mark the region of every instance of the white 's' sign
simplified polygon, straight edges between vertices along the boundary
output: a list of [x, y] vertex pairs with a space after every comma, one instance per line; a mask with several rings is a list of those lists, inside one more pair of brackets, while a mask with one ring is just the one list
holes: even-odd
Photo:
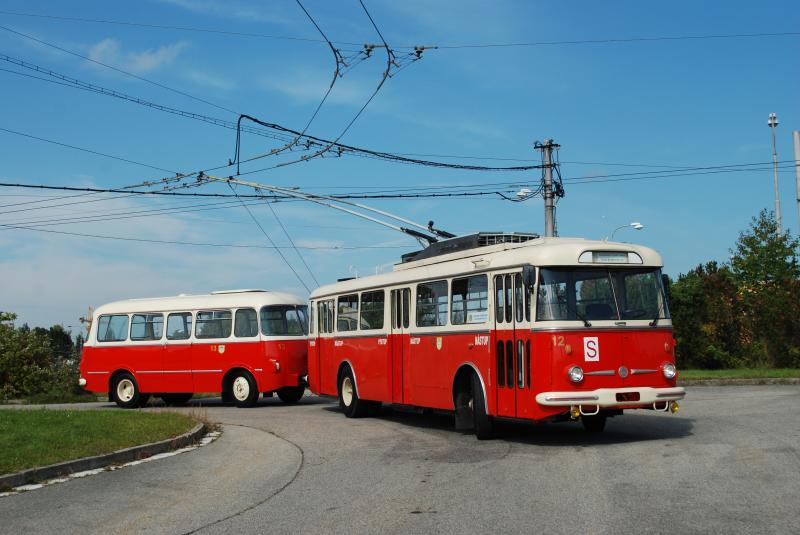
[[584, 337], [583, 341], [584, 347], [584, 357], [586, 362], [595, 362], [600, 360], [599, 343], [598, 337]]

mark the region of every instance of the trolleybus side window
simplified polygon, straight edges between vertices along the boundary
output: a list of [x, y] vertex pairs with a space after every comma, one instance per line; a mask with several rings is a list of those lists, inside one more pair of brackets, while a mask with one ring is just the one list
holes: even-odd
[[488, 320], [488, 279], [486, 275], [477, 275], [472, 277], [453, 279], [452, 284], [451, 321], [453, 325], [484, 323]]
[[496, 322], [502, 323], [504, 319], [504, 298], [503, 275], [498, 275], [494, 277], [495, 294], [496, 298], [495, 304]]
[[513, 293], [512, 278], [510, 274], [506, 274], [504, 277], [505, 295], [505, 322], [510, 323], [513, 318], [512, 312], [513, 304]]
[[235, 310], [234, 333], [235, 337], [254, 337], [258, 335], [258, 326], [257, 315], [255, 309], [249, 308]]
[[443, 280], [417, 285], [416, 310], [416, 323], [417, 327], [439, 326], [447, 325], [448, 310], [448, 288], [447, 281]]
[[[267, 336], [302, 336], [306, 334], [308, 327], [305, 306], [285, 305], [270, 305], [262, 307], [261, 312], [261, 333]], [[321, 327], [319, 332], [324, 332]]]
[[163, 332], [163, 323], [164, 319], [162, 314], [132, 314], [131, 323], [130, 340], [135, 341], [161, 340]]
[[402, 297], [403, 305], [402, 318], [403, 328], [408, 328], [410, 324], [410, 289], [405, 287], [402, 291]]
[[128, 321], [129, 319], [127, 315], [104, 315], [99, 318], [97, 336], [98, 342], [105, 342], [126, 341], [128, 334]]
[[192, 330], [192, 315], [189, 311], [182, 313], [172, 313], [168, 315], [167, 322], [167, 331], [166, 336], [168, 340], [184, 340], [189, 338]]
[[333, 320], [334, 300], [318, 301], [318, 329], [319, 333], [333, 333]]
[[523, 305], [523, 296], [522, 275], [518, 273], [514, 277], [515, 306], [515, 317], [517, 324], [523, 321], [524, 306]]
[[360, 329], [367, 330], [382, 329], [384, 324], [384, 315], [385, 293], [383, 289], [378, 291], [364, 292], [361, 294], [360, 317]]
[[338, 297], [337, 316], [337, 332], [355, 331], [358, 327], [358, 311], [359, 306], [357, 294], [352, 294]]
[[203, 310], [197, 312], [195, 337], [199, 339], [216, 338], [228, 338], [231, 334], [231, 314], [230, 310]]

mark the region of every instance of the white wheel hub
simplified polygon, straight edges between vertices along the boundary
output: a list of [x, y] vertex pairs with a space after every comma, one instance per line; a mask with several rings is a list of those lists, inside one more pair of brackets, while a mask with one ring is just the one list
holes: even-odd
[[130, 379], [125, 378], [118, 382], [116, 390], [117, 397], [121, 402], [126, 403], [131, 401], [134, 396], [135, 392], [135, 387], [133, 383]]
[[352, 403], [354, 394], [353, 384], [350, 377], [345, 376], [342, 382], [341, 388], [342, 400], [345, 406], [349, 407]]
[[246, 378], [242, 376], [238, 376], [233, 382], [232, 389], [234, 398], [238, 401], [242, 402], [246, 400], [249, 396], [250, 392], [250, 386], [249, 382]]

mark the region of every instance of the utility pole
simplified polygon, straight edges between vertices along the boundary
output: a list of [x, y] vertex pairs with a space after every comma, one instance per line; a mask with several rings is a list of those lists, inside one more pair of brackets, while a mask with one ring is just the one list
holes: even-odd
[[796, 172], [796, 193], [798, 209], [798, 224], [800, 224], [800, 131], [794, 131], [793, 134], [795, 159], [794, 163]]
[[534, 148], [542, 152], [543, 156], [543, 189], [544, 205], [545, 227], [545, 237], [555, 237], [555, 204], [554, 199], [555, 195], [553, 185], [553, 161], [552, 154], [554, 149], [558, 149], [560, 145], [554, 143], [552, 139], [545, 139], [544, 143], [534, 142]]
[[776, 139], [775, 130], [778, 124], [776, 113], [770, 113], [768, 120], [768, 125], [772, 131], [773, 159], [774, 182], [775, 194], [775, 210], [777, 227], [778, 233], [782, 233], [781, 214], [779, 190], [778, 165], [776, 146]]

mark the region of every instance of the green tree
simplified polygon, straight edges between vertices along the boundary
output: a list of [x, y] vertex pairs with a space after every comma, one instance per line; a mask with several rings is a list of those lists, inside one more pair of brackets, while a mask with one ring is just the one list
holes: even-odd
[[740, 234], [731, 258], [732, 271], [737, 280], [740, 296], [744, 303], [754, 336], [762, 348], [761, 354], [765, 364], [781, 367], [800, 366], [800, 302], [800, 268], [797, 257], [798, 240], [792, 237], [789, 231], [779, 232], [776, 221], [770, 212], [763, 210], [757, 218], [753, 218], [749, 230]]

